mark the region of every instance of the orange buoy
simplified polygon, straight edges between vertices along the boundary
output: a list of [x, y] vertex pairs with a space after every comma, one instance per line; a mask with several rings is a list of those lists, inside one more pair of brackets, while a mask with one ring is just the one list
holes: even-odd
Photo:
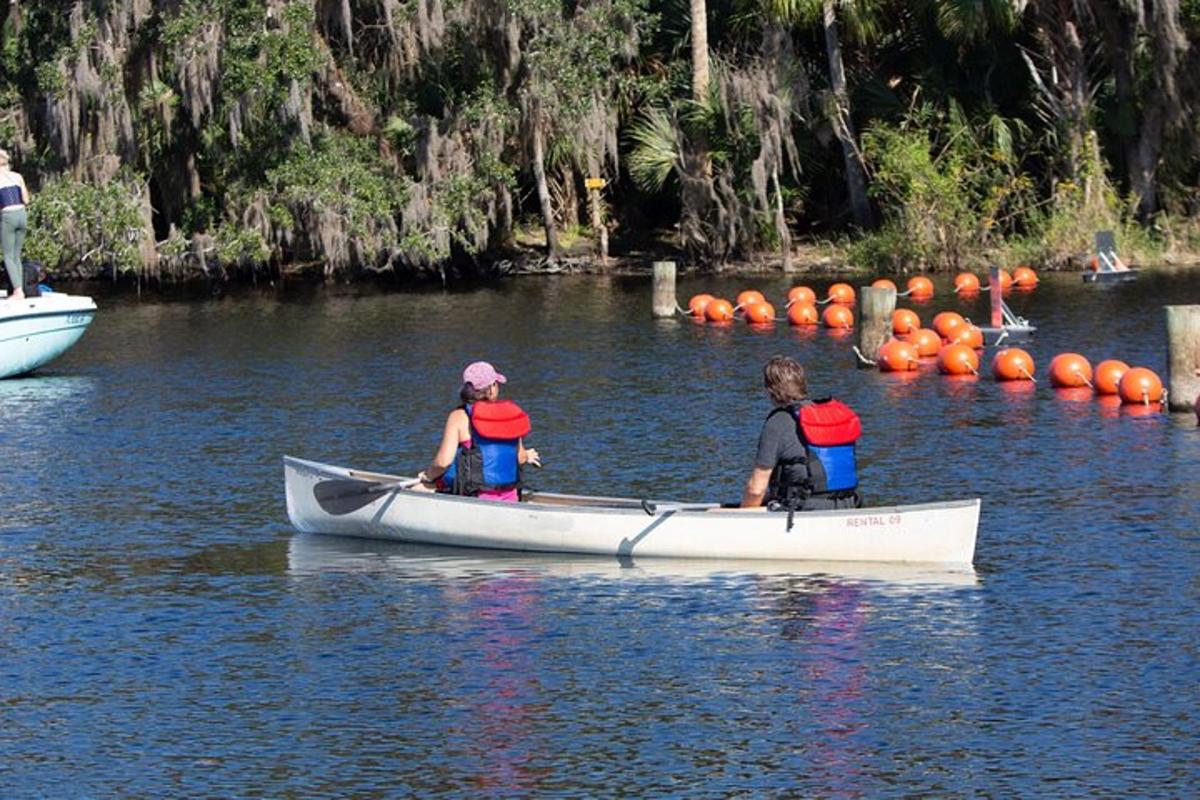
[[740, 292], [737, 296], [736, 305], [741, 308], [745, 309], [749, 304], [765, 301], [765, 298], [760, 291], [750, 289]]
[[914, 276], [908, 280], [907, 287], [909, 294], [916, 299], [925, 299], [934, 296], [934, 286], [931, 280], [924, 276]]
[[944, 311], [936, 315], [932, 322], [933, 329], [937, 331], [942, 338], [948, 339], [953, 329], [966, 324], [965, 320], [961, 315], [956, 312], [950, 311]]
[[820, 320], [820, 315], [815, 305], [810, 302], [796, 302], [788, 307], [788, 320], [790, 324], [796, 326], [817, 325]]
[[817, 300], [816, 293], [810, 287], [802, 285], [798, 285], [791, 288], [787, 294], [787, 299], [789, 304], [800, 303], [807, 303], [815, 305]]
[[710, 302], [716, 298], [709, 294], [699, 294], [692, 297], [688, 302], [689, 314], [694, 317], [699, 318], [704, 318], [705, 314], [705, 309]]
[[1114, 359], [1102, 361], [1096, 365], [1094, 373], [1094, 387], [1097, 395], [1117, 395], [1119, 391], [1119, 385], [1123, 376], [1130, 368], [1125, 362]]
[[1141, 367], [1135, 367], [1130, 369], [1121, 377], [1118, 390], [1122, 403], [1147, 405], [1161, 402], [1163, 393], [1163, 386], [1161, 380], [1156, 373], [1149, 369]]
[[911, 333], [921, 327], [920, 318], [914, 311], [907, 309], [896, 309], [893, 314], [893, 332], [897, 335], [902, 335]]
[[1012, 277], [1014, 285], [1018, 288], [1027, 289], [1031, 289], [1037, 286], [1039, 279], [1035, 271], [1031, 268], [1027, 266], [1019, 266], [1013, 272]]
[[1034, 380], [1033, 376], [1035, 368], [1033, 359], [1027, 352], [1019, 348], [1005, 348], [996, 353], [993, 362], [993, 373], [997, 381], [1011, 381]]
[[919, 362], [916, 348], [910, 343], [892, 338], [881, 346], [878, 353], [878, 365], [881, 371], [890, 372], [903, 372], [917, 369]]
[[767, 324], [772, 323], [775, 319], [775, 309], [770, 303], [763, 301], [754, 302], [745, 307], [746, 322], [753, 324]]
[[1051, 385], [1057, 388], [1068, 388], [1091, 387], [1092, 383], [1093, 371], [1089, 361], [1084, 356], [1074, 353], [1063, 353], [1054, 357], [1049, 366]]
[[978, 375], [979, 357], [975, 350], [967, 345], [959, 344], [948, 344], [940, 349], [937, 355], [937, 364], [940, 372], [949, 375]]
[[1002, 293], [1006, 293], [1011, 290], [1013, 283], [1013, 275], [1006, 270], [1001, 268], [999, 271], [999, 280]]
[[871, 285], [874, 288], [890, 288], [894, 290], [897, 289], [896, 285], [892, 280], [884, 278], [880, 278], [873, 281]]
[[852, 328], [854, 323], [854, 316], [852, 310], [847, 306], [835, 303], [828, 306], [824, 311], [822, 318], [824, 325], [829, 328], [847, 330]]
[[954, 284], [956, 293], [966, 295], [980, 292], [980, 282], [978, 276], [969, 272], [962, 272], [955, 276]]
[[975, 349], [981, 349], [984, 345], [984, 341], [982, 332], [977, 326], [968, 323], [952, 328], [950, 334], [947, 338], [947, 343], [958, 344], [963, 344]]
[[929, 357], [936, 356], [941, 348], [942, 342], [940, 335], [934, 330], [926, 328], [921, 328], [908, 335], [908, 341], [916, 347], [919, 357]]
[[848, 306], [854, 304], [856, 296], [855, 291], [852, 286], [846, 283], [834, 283], [827, 289], [827, 298], [834, 303]]
[[728, 300], [720, 299], [715, 299], [708, 303], [705, 309], [705, 315], [708, 321], [713, 322], [727, 322], [733, 319], [733, 306]]
[[1092, 271], [1099, 271], [1099, 261], [1098, 257], [1092, 256], [1089, 261], [1088, 267]]

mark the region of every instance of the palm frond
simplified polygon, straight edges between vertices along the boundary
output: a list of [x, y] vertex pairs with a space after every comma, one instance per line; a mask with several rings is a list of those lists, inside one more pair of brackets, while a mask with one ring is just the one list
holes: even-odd
[[627, 135], [633, 146], [628, 161], [630, 173], [636, 185], [645, 192], [660, 192], [670, 176], [680, 162], [680, 149], [678, 135], [672, 120], [665, 110], [655, 107], [642, 112], [630, 126]]

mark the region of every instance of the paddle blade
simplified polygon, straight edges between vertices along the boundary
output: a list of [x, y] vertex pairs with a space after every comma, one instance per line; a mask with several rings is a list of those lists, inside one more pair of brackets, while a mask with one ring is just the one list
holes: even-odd
[[318, 482], [313, 488], [314, 497], [322, 510], [331, 515], [338, 516], [351, 513], [367, 506], [379, 499], [384, 492], [400, 487], [396, 484], [389, 484], [349, 479], [331, 479]]

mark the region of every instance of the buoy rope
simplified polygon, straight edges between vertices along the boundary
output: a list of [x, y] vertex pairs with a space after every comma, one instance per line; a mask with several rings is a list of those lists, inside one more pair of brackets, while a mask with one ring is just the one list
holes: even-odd
[[872, 360], [866, 357], [856, 344], [852, 349], [862, 363], [873, 366], [877, 366], [878, 362]]
[[1019, 371], [1027, 378], [1032, 382], [1037, 383], [1037, 379], [1026, 370], [1023, 365], [1018, 367]]
[[677, 312], [685, 316], [689, 317], [693, 316], [691, 311], [683, 309], [676, 300], [675, 306]]
[[906, 292], [897, 292], [896, 297], [906, 297], [911, 295], [914, 290], [909, 288]]

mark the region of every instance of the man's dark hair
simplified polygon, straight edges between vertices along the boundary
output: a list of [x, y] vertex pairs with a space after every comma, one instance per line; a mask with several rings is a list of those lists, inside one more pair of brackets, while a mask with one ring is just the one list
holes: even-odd
[[764, 386], [776, 406], [784, 406], [798, 403], [808, 398], [807, 382], [804, 368], [792, 358], [780, 355], [770, 358], [763, 368]]

